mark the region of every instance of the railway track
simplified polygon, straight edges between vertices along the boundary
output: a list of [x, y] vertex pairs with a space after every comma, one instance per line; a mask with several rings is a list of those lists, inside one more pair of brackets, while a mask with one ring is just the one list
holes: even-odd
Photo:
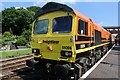
[[7, 78], [7, 80], [12, 77], [14, 77], [18, 79], [17, 73], [16, 75], [14, 72], [10, 72], [16, 70], [27, 67], [26, 64], [26, 60], [32, 59], [33, 58], [32, 55], [25, 55], [23, 56], [12, 58], [0, 60], [0, 73], [2, 73], [0, 76], [0, 80], [6, 80]]

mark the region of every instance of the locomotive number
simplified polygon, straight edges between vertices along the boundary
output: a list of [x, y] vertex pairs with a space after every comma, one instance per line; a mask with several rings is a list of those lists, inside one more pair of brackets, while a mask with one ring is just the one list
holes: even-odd
[[62, 46], [62, 49], [72, 49], [72, 47], [70, 46]]

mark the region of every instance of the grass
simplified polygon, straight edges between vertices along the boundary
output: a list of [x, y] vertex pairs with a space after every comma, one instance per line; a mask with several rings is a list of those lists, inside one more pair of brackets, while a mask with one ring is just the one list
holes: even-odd
[[8, 52], [6, 51], [0, 52], [1, 59], [2, 58], [8, 58], [15, 57], [27, 54], [31, 54], [32, 52], [32, 50], [31, 49], [27, 49], [25, 50], [21, 50], [9, 51]]

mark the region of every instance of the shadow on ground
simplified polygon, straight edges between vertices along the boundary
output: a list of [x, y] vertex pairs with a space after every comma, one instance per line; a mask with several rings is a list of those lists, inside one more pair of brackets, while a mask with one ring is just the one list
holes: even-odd
[[120, 44], [119, 46], [115, 46], [112, 50], [120, 51]]
[[37, 75], [36, 75], [34, 70], [27, 68], [23, 68], [23, 69], [12, 71], [17, 74], [17, 76], [21, 77], [20, 78], [20, 80], [43, 80]]

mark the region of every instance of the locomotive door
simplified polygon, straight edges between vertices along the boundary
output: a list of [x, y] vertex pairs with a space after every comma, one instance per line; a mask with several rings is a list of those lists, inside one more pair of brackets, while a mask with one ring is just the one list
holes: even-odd
[[101, 32], [97, 30], [94, 30], [94, 37], [95, 45], [101, 44]]

